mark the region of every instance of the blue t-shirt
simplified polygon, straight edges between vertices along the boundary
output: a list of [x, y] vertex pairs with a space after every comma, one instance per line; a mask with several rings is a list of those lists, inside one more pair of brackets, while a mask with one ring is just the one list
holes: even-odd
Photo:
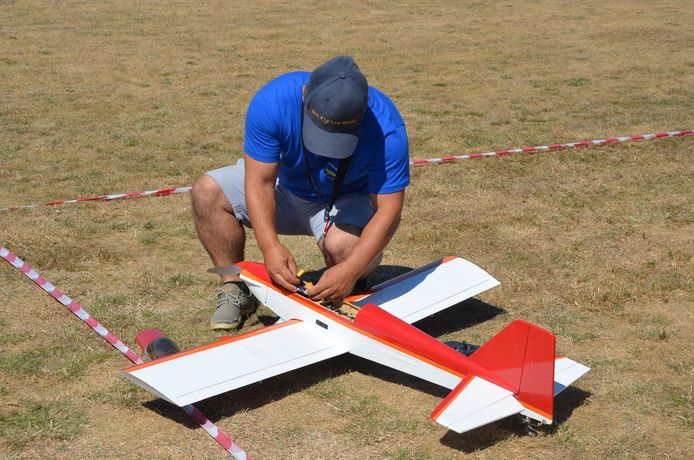
[[[279, 163], [279, 181], [291, 192], [299, 197], [310, 201], [327, 202], [332, 197], [334, 179], [340, 160], [319, 156], [304, 149], [301, 135], [302, 121], [302, 86], [308, 82], [310, 72], [291, 72], [278, 77], [261, 88], [251, 101], [246, 114], [244, 150], [252, 158], [263, 163]], [[368, 108], [360, 128], [358, 145], [351, 158], [348, 170], [339, 193], [387, 194], [404, 190], [409, 184], [408, 140], [403, 119], [392, 101], [383, 93], [372, 87], [368, 88]], [[314, 185], [308, 179], [305, 158], [308, 162]]]

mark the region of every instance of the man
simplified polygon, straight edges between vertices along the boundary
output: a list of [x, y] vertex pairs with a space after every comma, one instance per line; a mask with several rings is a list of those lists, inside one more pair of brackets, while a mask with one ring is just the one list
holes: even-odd
[[[248, 107], [245, 126], [244, 157], [235, 165], [211, 171], [197, 180], [191, 191], [194, 217], [199, 238], [217, 268], [244, 260], [245, 231], [242, 224], [253, 228], [268, 272], [276, 284], [293, 292], [300, 282], [294, 257], [278, 240], [277, 234], [314, 235], [328, 268], [307, 294], [314, 300], [342, 299], [353, 290], [357, 281], [365, 279], [380, 263], [382, 252], [396, 231], [402, 210], [405, 190], [409, 183], [408, 142], [404, 122], [396, 107], [386, 95], [367, 84], [367, 80], [351, 57], [338, 55], [311, 72], [292, 72], [274, 79], [258, 91]], [[252, 313], [257, 305], [238, 275], [222, 275], [223, 286], [217, 290], [217, 308], [210, 321], [212, 329], [230, 329], [237, 326], [243, 316]]]

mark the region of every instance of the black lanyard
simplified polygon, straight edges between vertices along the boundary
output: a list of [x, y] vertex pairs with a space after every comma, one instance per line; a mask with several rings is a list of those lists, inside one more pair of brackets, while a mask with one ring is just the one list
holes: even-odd
[[[333, 223], [330, 217], [330, 213], [338, 197], [348, 169], [351, 157], [349, 157], [340, 160], [334, 181], [330, 200], [326, 206], [324, 212], [324, 219], [325, 225], [321, 238], [324, 238]], [[306, 154], [304, 151], [304, 161], [306, 168], [306, 173], [312, 188], [317, 195], [322, 197], [323, 195], [318, 188], [311, 173], [308, 159]]]
[[[347, 173], [351, 157], [351, 156], [340, 160], [334, 180], [332, 194], [330, 200], [325, 209], [324, 214], [324, 219], [325, 225], [321, 238], [324, 238], [333, 223], [330, 217], [330, 213], [338, 197], [341, 188]], [[303, 144], [303, 138], [302, 143], [303, 150], [302, 154], [306, 170], [306, 174], [311, 187], [318, 197], [324, 197], [314, 180], [309, 164], [308, 155], [308, 151]], [[303, 135], [303, 114], [302, 112], [301, 121], [301, 125], [302, 137]]]
[[331, 199], [324, 211], [324, 222], [326, 222], [323, 233], [323, 238], [332, 224], [330, 217], [330, 213], [337, 199], [348, 169], [351, 157], [351, 156], [344, 159], [341, 159], [338, 168], [334, 181]]

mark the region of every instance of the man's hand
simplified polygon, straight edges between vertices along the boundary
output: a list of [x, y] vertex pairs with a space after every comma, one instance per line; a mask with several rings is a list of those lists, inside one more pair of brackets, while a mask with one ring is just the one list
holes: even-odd
[[274, 282], [284, 288], [292, 292], [296, 291], [296, 287], [300, 281], [296, 275], [297, 271], [297, 267], [294, 258], [287, 248], [278, 243], [263, 253], [266, 269]]
[[325, 271], [316, 285], [309, 289], [308, 294], [312, 300], [340, 300], [349, 295], [353, 290], [359, 274], [353, 270], [349, 264], [345, 263], [341, 263], [332, 267]]

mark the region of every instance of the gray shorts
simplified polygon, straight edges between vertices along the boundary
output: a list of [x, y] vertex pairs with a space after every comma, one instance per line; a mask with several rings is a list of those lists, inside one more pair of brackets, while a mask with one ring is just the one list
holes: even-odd
[[[278, 234], [289, 235], [312, 235], [317, 242], [323, 233], [325, 203], [307, 201], [294, 195], [278, 183], [275, 190], [276, 208], [276, 229]], [[236, 165], [216, 169], [206, 173], [218, 183], [232, 206], [234, 213], [238, 220], [251, 229], [250, 220], [247, 209], [244, 191], [244, 162], [241, 158]], [[355, 225], [363, 229], [370, 220], [373, 214], [373, 206], [369, 195], [355, 194], [349, 194], [338, 198], [330, 214], [335, 225], [350, 224]]]

